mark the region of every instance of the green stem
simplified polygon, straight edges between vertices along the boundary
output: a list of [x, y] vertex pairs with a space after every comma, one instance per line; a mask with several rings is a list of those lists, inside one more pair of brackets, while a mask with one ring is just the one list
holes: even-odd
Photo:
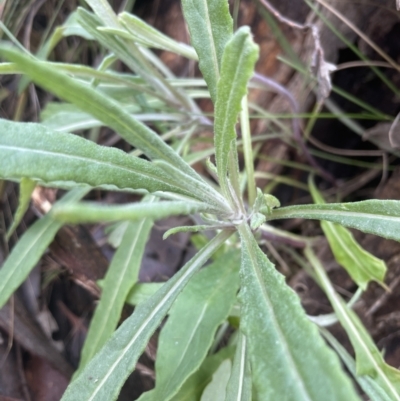
[[253, 157], [251, 136], [249, 119], [248, 106], [247, 96], [243, 96], [241, 104], [242, 108], [240, 115], [240, 120], [242, 135], [245, 166], [247, 177], [248, 199], [249, 205], [253, 205], [256, 198], [256, 189], [254, 173], [254, 162]]

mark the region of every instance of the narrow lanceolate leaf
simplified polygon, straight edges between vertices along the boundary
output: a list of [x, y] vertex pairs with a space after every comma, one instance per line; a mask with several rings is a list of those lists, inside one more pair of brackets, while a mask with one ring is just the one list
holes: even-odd
[[[129, 41], [120, 37], [102, 30], [106, 27], [99, 16], [93, 14], [82, 8], [78, 8], [77, 12], [79, 24], [92, 35], [99, 44], [103, 46], [115, 55], [120, 60], [139, 76], [146, 81], [152, 89], [157, 91], [157, 96], [167, 102], [171, 101], [173, 95], [177, 95], [177, 101], [180, 96], [166, 81], [162, 74], [148, 62], [139, 49], [136, 43], [131, 40]], [[116, 29], [119, 33], [121, 30], [118, 26], [110, 29]]]
[[0, 47], [0, 55], [15, 63], [20, 71], [28, 76], [37, 84], [60, 98], [76, 105], [83, 111], [88, 113], [119, 133], [126, 141], [139, 148], [151, 159], [162, 159], [178, 167], [198, 180], [202, 180], [190, 166], [152, 130], [134, 118], [127, 112], [118, 103], [95, 89], [72, 78], [45, 62], [39, 61], [7, 46], [3, 43]]
[[[53, 131], [69, 133], [101, 126], [103, 125], [100, 121], [89, 114], [80, 110], [79, 108], [72, 104], [63, 102], [49, 102], [42, 111], [40, 116], [41, 118], [41, 124]], [[140, 111], [140, 108], [133, 105], [130, 106], [130, 111], [135, 112]]]
[[20, 183], [19, 194], [19, 202], [17, 210], [14, 217], [14, 220], [7, 232], [6, 238], [9, 239], [15, 230], [18, 226], [22, 219], [29, 206], [32, 193], [36, 185], [35, 181], [31, 180], [28, 178], [22, 178]]
[[215, 107], [214, 134], [215, 152], [218, 175], [221, 186], [227, 191], [227, 178], [228, 158], [232, 142], [236, 137], [235, 127], [241, 107], [241, 101], [243, 97], [247, 92], [247, 84], [254, 71], [254, 66], [258, 56], [258, 47], [253, 41], [248, 27], [241, 27], [235, 34], [226, 45], [222, 58], [221, 75], [218, 83], [217, 94], [217, 99]]
[[64, 183], [72, 182], [80, 184], [85, 184], [95, 187], [106, 185], [114, 186], [120, 189], [145, 189], [151, 192], [160, 191], [171, 191], [191, 196], [190, 192], [184, 189], [185, 183], [181, 184], [182, 190], [170, 183], [171, 179], [161, 168], [143, 159], [133, 157], [119, 150], [112, 148], [103, 147], [75, 135], [52, 132], [39, 124], [29, 123], [18, 123], [0, 119], [0, 128], [2, 132], [0, 136], [0, 177], [18, 180], [25, 177], [60, 186]]
[[342, 203], [318, 205], [307, 205], [286, 207], [278, 209], [274, 209], [271, 215], [267, 217], [267, 220], [272, 220], [286, 218], [299, 218], [324, 220], [339, 224], [348, 227], [354, 228], [364, 232], [374, 234], [386, 238], [400, 241], [400, 232], [399, 228], [400, 220], [400, 201], [392, 200], [369, 200], [360, 202], [348, 203]]
[[378, 349], [356, 313], [350, 309], [344, 301], [339, 296], [334, 289], [323, 267], [311, 249], [306, 248], [305, 255], [313, 267], [321, 286], [328, 298], [335, 312], [337, 317], [348, 335], [355, 351], [356, 357], [356, 370], [358, 375], [368, 375], [373, 377], [385, 391], [392, 400], [400, 401], [400, 371], [386, 364], [381, 353]]
[[[22, 284], [30, 272], [36, 265], [44, 252], [53, 239], [57, 232], [61, 228], [62, 223], [54, 221], [48, 214], [34, 223], [23, 235], [13, 249], [0, 270], [0, 308], [4, 305], [17, 288]], [[75, 202], [82, 198], [89, 190], [80, 188], [73, 190], [64, 196], [57, 204], [71, 202]]]
[[204, 269], [196, 275], [182, 292], [170, 311], [168, 320], [161, 333], [159, 339], [156, 363], [156, 384], [155, 389], [143, 395], [139, 401], [168, 401], [176, 394], [191, 374], [196, 371], [205, 358], [214, 338], [217, 328], [227, 317], [235, 300], [238, 287], [239, 257], [238, 251], [223, 255], [211, 265]]
[[217, 353], [207, 357], [200, 367], [185, 383], [177, 395], [172, 398], [171, 401], [199, 401], [202, 394], [205, 388], [211, 380], [213, 375], [220, 366], [222, 362], [228, 358], [232, 360], [233, 358], [235, 347], [225, 347]]
[[153, 221], [148, 218], [144, 218], [137, 222], [129, 222], [121, 243], [113, 258], [103, 282], [101, 298], [91, 321], [89, 329], [81, 355], [78, 375], [86, 365], [101, 348], [111, 336], [117, 326], [125, 300], [130, 290], [137, 281], [140, 267], [145, 246], [149, 236]]
[[361, 376], [357, 375], [356, 370], [356, 365], [354, 360], [347, 351], [333, 335], [327, 330], [322, 330], [322, 333], [329, 343], [338, 354], [346, 367], [353, 376], [356, 381], [368, 397], [370, 401], [392, 401], [392, 397], [387, 394], [373, 377], [369, 376]]
[[[358, 286], [365, 290], [369, 282], [372, 280], [382, 283], [387, 269], [384, 261], [377, 258], [373, 255], [362, 248], [354, 238], [351, 232], [343, 226], [325, 221], [321, 221], [321, 226], [330, 245], [333, 255], [338, 263], [343, 266]], [[309, 185], [314, 201], [319, 204], [325, 204], [324, 199], [317, 189], [314, 183], [310, 180]]]
[[152, 283], [137, 283], [130, 291], [126, 299], [126, 303], [133, 305], [131, 306], [136, 306], [150, 298], [154, 294], [162, 287], [164, 283], [160, 282], [154, 282]]
[[226, 359], [226, 360], [222, 362], [215, 373], [213, 374], [212, 379], [205, 389], [200, 400], [201, 401], [224, 401], [226, 394], [226, 388], [228, 381], [230, 377], [232, 367], [232, 363], [230, 359]]
[[192, 202], [174, 201], [166, 202], [144, 203], [137, 203], [122, 205], [101, 205], [92, 202], [78, 203], [54, 208], [51, 213], [56, 220], [75, 224], [82, 223], [93, 223], [102, 221], [107, 222], [125, 220], [129, 220], [133, 221], [148, 217], [157, 220], [174, 215], [185, 215], [197, 212], [203, 212], [209, 209], [209, 205]]
[[337, 356], [326, 345], [320, 336], [315, 325], [308, 320], [297, 296], [286, 284], [283, 276], [278, 273], [258, 246], [249, 227], [243, 223], [239, 228], [242, 246], [241, 289], [239, 296], [241, 304], [241, 317], [240, 328], [246, 337], [256, 399], [262, 400], [311, 401], [343, 401], [359, 400], [349, 379], [342, 370]]
[[169, 230], [164, 233], [163, 238], [164, 240], [168, 238], [171, 235], [182, 232], [189, 232], [210, 231], [214, 231], [218, 229], [222, 229], [227, 228], [228, 224], [219, 224], [221, 225], [215, 224], [217, 225], [204, 225], [184, 226], [180, 226], [173, 228]]
[[190, 186], [192, 193], [203, 193], [203, 199], [207, 202], [205, 203], [213, 204], [226, 212], [230, 213], [229, 205], [225, 198], [219, 193], [209, 189], [212, 189], [207, 183], [194, 180], [191, 176], [186, 173], [175, 166], [169, 164], [164, 161], [158, 161], [154, 162], [170, 177], [171, 181], [178, 183], [185, 183], [186, 186]]
[[246, 337], [240, 332], [231, 374], [227, 387], [225, 401], [252, 401], [252, 381], [250, 369], [250, 364], [248, 354]]
[[199, 67], [206, 82], [212, 99], [215, 105], [217, 95], [217, 85], [220, 75], [220, 70], [222, 55], [226, 44], [233, 34], [233, 22], [229, 12], [228, 0], [182, 0], [182, 4], [185, 20], [188, 25], [192, 44], [198, 54], [199, 62]]
[[164, 34], [134, 15], [124, 12], [117, 16], [119, 20], [131, 35], [132, 39], [145, 46], [170, 51], [191, 59], [197, 60], [197, 54], [193, 48], [183, 43], [178, 42], [165, 35]]
[[120, 390], [126, 379], [135, 367], [137, 361], [147, 344], [150, 337], [157, 328], [179, 294], [193, 275], [225, 241], [232, 233], [224, 231], [212, 240], [151, 298], [138, 306], [132, 316], [124, 322], [105, 345], [88, 364], [79, 376], [71, 383], [63, 397], [62, 401], [100, 401], [111, 401], [116, 399]]
[[110, 5], [107, 0], [85, 0], [87, 4], [89, 4], [97, 16], [101, 19], [105, 26], [114, 27], [119, 27], [118, 19]]

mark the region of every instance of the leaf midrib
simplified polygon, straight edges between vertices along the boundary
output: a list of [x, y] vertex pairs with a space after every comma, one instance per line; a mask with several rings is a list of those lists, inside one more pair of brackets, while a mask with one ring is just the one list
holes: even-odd
[[[19, 266], [29, 252], [35, 247], [37, 242], [41, 239], [43, 234], [47, 232], [53, 224], [57, 227], [57, 231], [62, 225], [62, 223], [55, 222], [55, 221], [48, 218], [49, 221], [44, 225], [42, 230], [38, 233], [36, 233], [35, 240], [28, 246], [30, 247], [23, 248], [25, 252], [21, 252], [19, 257], [15, 264], [13, 265], [18, 266]], [[2, 283], [2, 284], [0, 288], [0, 292], [2, 292], [2, 288], [8, 287], [7, 286], [11, 277], [15, 274], [15, 270], [10, 269], [8, 274], [6, 278]], [[48, 216], [46, 216], [41, 219], [44, 219]]]
[[[141, 336], [142, 332], [145, 330], [149, 323], [159, 311], [162, 307], [175, 293], [177, 288], [179, 288], [182, 282], [186, 280], [186, 277], [192, 273], [198, 266], [199, 264], [203, 264], [202, 255], [198, 255], [200, 260], [195, 260], [193, 264], [177, 281], [173, 286], [167, 293], [168, 297], [163, 297], [154, 307], [149, 315], [145, 320], [140, 326], [132, 338], [119, 354], [119, 355], [112, 365], [110, 365], [108, 369], [106, 374], [101, 381], [99, 381], [93, 393], [87, 401], [92, 401], [114, 371], [116, 367], [124, 357], [126, 353], [132, 346], [136, 339]], [[212, 245], [210, 250], [219, 246], [220, 242], [216, 242], [209, 245]], [[224, 236], [220, 234], [220, 238], [223, 238]], [[225, 236], [227, 236], [227, 232], [225, 232]]]
[[352, 319], [348, 315], [344, 309], [341, 300], [337, 296], [335, 292], [328, 286], [324, 285], [326, 292], [330, 293], [332, 298], [336, 300], [336, 304], [339, 312], [347, 322], [348, 327], [351, 327], [351, 331], [358, 341], [358, 343], [362, 348], [378, 374], [382, 379], [391, 391], [396, 398], [396, 400], [400, 400], [400, 397], [397, 392], [392, 386], [392, 384], [375, 359], [371, 353], [368, 347], [363, 340], [359, 333], [357, 329], [354, 325]]
[[[123, 267], [120, 272], [118, 283], [115, 288], [120, 288], [121, 282], [125, 280], [125, 274], [130, 265], [131, 259], [134, 252], [142, 230], [143, 226], [146, 222], [147, 219], [143, 219], [137, 228], [136, 234], [129, 249], [129, 256], [127, 257]], [[117, 291], [114, 291], [112, 295], [111, 299], [105, 312], [103, 314], [102, 322], [100, 330], [102, 331], [106, 325], [107, 321], [105, 321], [104, 317], [107, 317], [112, 309], [113, 311], [114, 306], [118, 293]], [[95, 340], [92, 345], [92, 350], [96, 348], [101, 336], [97, 336]], [[87, 356], [88, 360], [96, 353], [92, 351], [88, 357]]]
[[207, 0], [203, 0], [203, 4], [205, 9], [205, 13], [207, 17], [206, 19], [205, 17], [206, 26], [209, 38], [210, 38], [210, 42], [212, 43], [211, 48], [211, 54], [212, 62], [216, 76], [216, 82], [217, 84], [220, 74], [218, 62], [218, 58], [216, 50], [216, 46], [211, 25], [209, 10]]
[[[346, 211], [332, 210], [320, 209], [316, 210], [310, 209], [301, 209], [289, 211], [284, 208], [277, 211], [271, 215], [268, 219], [269, 220], [284, 218], [291, 218], [295, 217], [304, 218], [311, 218], [307, 216], [319, 216], [326, 215], [330, 216], [332, 215], [341, 217], [345, 218], [352, 217], [359, 219], [361, 218], [368, 219], [381, 220], [400, 223], [400, 217], [395, 215], [391, 215], [372, 213], [353, 211]], [[315, 217], [319, 220], [324, 220], [323, 217]]]
[[[112, 162], [105, 161], [101, 161], [97, 159], [86, 156], [80, 156], [72, 155], [67, 153], [52, 151], [48, 151], [36, 149], [12, 146], [0, 144], [0, 149], [8, 149], [20, 152], [34, 153], [46, 155], [51, 156], [60, 156], [66, 159], [73, 159], [85, 162], [89, 161], [94, 163], [100, 165], [108, 166], [113, 168], [123, 170], [130, 173], [139, 174], [143, 176], [151, 178], [166, 185], [174, 186], [174, 184], [165, 183], [155, 176], [146, 172], [140, 171], [116, 164]], [[119, 188], [123, 188], [122, 186], [118, 186]]]
[[[219, 172], [220, 176], [220, 181], [224, 183], [226, 173], [227, 165], [227, 159], [225, 162], [223, 155], [223, 145], [227, 136], [226, 134], [227, 130], [227, 126], [230, 121], [229, 114], [228, 110], [231, 110], [231, 105], [233, 97], [232, 94], [237, 91], [237, 85], [232, 85], [228, 97], [228, 101], [225, 107], [225, 114], [221, 132], [221, 135], [219, 135], [219, 147], [215, 148], [220, 150], [219, 151], [217, 156], [219, 156], [217, 160], [224, 161], [224, 165], [220, 167], [223, 169]], [[239, 71], [240, 71], [243, 63], [243, 51], [241, 54], [234, 76], [233, 83], [237, 84], [238, 79], [237, 79]], [[234, 131], [235, 124], [233, 124], [233, 129]]]
[[[219, 285], [213, 289], [212, 293], [209, 296], [202, 309], [198, 319], [194, 328], [193, 328], [192, 332], [183, 352], [182, 352], [178, 363], [175, 364], [175, 368], [174, 373], [170, 377], [174, 375], [187, 352], [189, 346], [195, 334], [196, 334], [197, 328], [201, 322], [204, 315], [209, 308], [212, 301], [218, 293], [220, 288], [225, 286], [224, 280], [229, 273], [227, 270], [219, 282]], [[169, 399], [173, 397], [179, 390], [178, 388], [177, 391], [168, 398]]]
[[[303, 379], [293, 358], [289, 350], [289, 346], [278, 322], [270, 299], [269, 300], [268, 294], [265, 287], [261, 283], [264, 281], [262, 277], [262, 273], [259, 268], [257, 255], [254, 255], [254, 250], [249, 240], [249, 236], [252, 235], [249, 231], [249, 227], [245, 227], [245, 236], [246, 246], [251, 257], [251, 263], [253, 267], [253, 270], [256, 276], [258, 285], [261, 290], [266, 305], [269, 310], [269, 314], [272, 320], [273, 326], [275, 327], [276, 331], [281, 339], [280, 345], [281, 343], [282, 348], [286, 355], [286, 359], [292, 366], [291, 372], [294, 372], [297, 379], [293, 381], [304, 396], [306, 400], [313, 401], [309, 394], [304, 384]], [[301, 383], [300, 387], [297, 385]]]

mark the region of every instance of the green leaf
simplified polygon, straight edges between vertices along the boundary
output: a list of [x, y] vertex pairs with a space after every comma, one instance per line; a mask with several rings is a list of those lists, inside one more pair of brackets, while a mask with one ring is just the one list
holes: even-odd
[[174, 215], [186, 215], [198, 212], [204, 212], [208, 210], [209, 206], [201, 203], [177, 201], [164, 201], [166, 202], [144, 203], [136, 203], [121, 205], [100, 205], [97, 203], [91, 202], [77, 203], [53, 208], [51, 213], [56, 220], [73, 224], [83, 223], [108, 222], [114, 221], [129, 220], [133, 221], [148, 217], [157, 220]]
[[101, 122], [89, 114], [82, 111], [74, 105], [62, 102], [49, 102], [41, 113], [41, 124], [50, 130], [60, 132], [68, 133], [91, 128], [101, 126]]
[[[136, 306], [150, 298], [153, 295], [164, 285], [164, 282], [153, 282], [147, 283], [136, 283], [131, 289], [128, 294], [126, 298], [125, 302], [133, 306]], [[96, 281], [100, 288], [103, 288], [104, 279]], [[129, 226], [129, 224], [131, 223], [127, 222]]]
[[[58, 102], [47, 104], [41, 115], [41, 124], [54, 131], [69, 133], [103, 126], [104, 124], [89, 114], [81, 111], [79, 108], [69, 103]], [[98, 89], [103, 92], [110, 92], [110, 95], [120, 95], [123, 102], [128, 101], [125, 97], [125, 91], [129, 91], [129, 101], [131, 104], [121, 104], [121, 107], [130, 112], [133, 117], [139, 121], [146, 122], [160, 121], [169, 122], [182, 122], [184, 117], [176, 113], [167, 113], [155, 110], [150, 113], [138, 113], [142, 110], [138, 106], [132, 103], [132, 92], [131, 88], [118, 88], [118, 85], [114, 88], [109, 84], [106, 91], [104, 85], [97, 85]], [[146, 100], [147, 104], [150, 108], [154, 108], [155, 102], [150, 102]]]
[[232, 36], [233, 30], [233, 22], [229, 12], [228, 0], [182, 0], [182, 6], [185, 19], [189, 29], [191, 42], [197, 53], [199, 58], [199, 67], [208, 86], [214, 105], [217, 97], [217, 85], [220, 75], [220, 68], [222, 56], [225, 46], [228, 41]]
[[192, 373], [196, 371], [203, 361], [211, 345], [218, 327], [228, 316], [236, 297], [239, 278], [239, 252], [232, 252], [222, 256], [211, 265], [205, 268], [197, 274], [186, 287], [176, 301], [170, 311], [168, 320], [161, 332], [158, 345], [156, 364], [156, 384], [155, 389], [141, 397], [140, 401], [160, 400], [167, 401], [174, 396]]
[[182, 171], [178, 168], [169, 164], [164, 161], [159, 160], [154, 162], [170, 177], [171, 181], [178, 183], [185, 183], [187, 187], [190, 184], [191, 190], [195, 193], [199, 193], [201, 192], [206, 203], [213, 204], [226, 214], [226, 213], [231, 214], [231, 209], [230, 211], [229, 205], [225, 198], [218, 192], [212, 190], [211, 186], [204, 182], [196, 181], [189, 175]]
[[225, 347], [217, 353], [206, 358], [199, 370], [190, 377], [183, 386], [177, 395], [173, 397], [171, 401], [199, 401], [200, 397], [208, 383], [211, 381], [212, 377], [223, 361], [229, 358], [233, 358], [235, 347]]
[[125, 301], [133, 306], [136, 306], [145, 301], [149, 298], [161, 288], [165, 283], [151, 282], [153, 283], [139, 283], [135, 284], [133, 288], [130, 291]]
[[355, 312], [351, 310], [336, 292], [333, 287], [322, 265], [310, 248], [306, 248], [305, 255], [313, 267], [319, 282], [330, 302], [338, 318], [350, 339], [356, 355], [356, 370], [358, 375], [368, 375], [372, 376], [393, 400], [400, 401], [400, 371], [386, 364], [382, 355], [374, 343], [368, 332]]
[[107, 0], [84, 0], [93, 10], [106, 26], [114, 27], [118, 27], [119, 23], [118, 19]]
[[[49, 102], [41, 113], [41, 124], [54, 131], [68, 133], [91, 128], [98, 127], [103, 125], [100, 121], [89, 114], [81, 111], [78, 107], [69, 103]], [[135, 111], [132, 106], [130, 108], [133, 113]], [[136, 111], [141, 110], [137, 106]]]
[[166, 239], [171, 235], [173, 235], [177, 233], [186, 232], [210, 231], [227, 228], [232, 225], [223, 224], [222, 222], [222, 224], [208, 225], [202, 225], [184, 226], [180, 226], [170, 229], [164, 233], [163, 237], [164, 241]]
[[226, 396], [225, 401], [252, 401], [252, 380], [251, 376], [246, 337], [241, 333], [239, 333], [239, 340], [236, 349], [235, 357], [234, 359], [231, 376], [227, 385]]
[[111, 401], [116, 399], [120, 389], [128, 376], [134, 368], [150, 337], [157, 328], [179, 294], [194, 274], [225, 241], [233, 232], [224, 231], [212, 240], [199, 252], [152, 297], [138, 306], [132, 316], [124, 322], [105, 345], [88, 364], [82, 372], [68, 387], [61, 401], [100, 401]]
[[69, 36], [79, 36], [87, 40], [92, 40], [95, 38], [87, 32], [78, 22], [78, 14], [76, 10], [70, 14], [65, 22], [62, 26], [61, 29], [64, 31], [62, 32], [64, 37]]
[[197, 55], [194, 49], [186, 44], [177, 42], [156, 29], [134, 15], [124, 12], [119, 14], [118, 18], [121, 23], [127, 30], [131, 34], [131, 38], [144, 46], [173, 52], [187, 58], [197, 60]]
[[223, 361], [217, 370], [213, 375], [211, 381], [205, 389], [200, 400], [201, 401], [224, 401], [226, 393], [226, 388], [231, 372], [232, 364], [230, 359], [225, 359], [227, 360]]
[[[135, 223], [129, 222], [121, 243], [113, 258], [103, 282], [101, 298], [90, 324], [89, 330], [82, 350], [79, 368], [76, 374], [77, 376], [91, 359], [101, 348], [111, 336], [117, 326], [127, 296], [131, 288], [137, 281], [145, 246], [154, 222], [149, 218], [145, 218]], [[147, 200], [151, 205], [154, 198]]]
[[[355, 239], [350, 231], [344, 227], [330, 222], [322, 221], [321, 226], [328, 241], [334, 256], [337, 262], [344, 267], [354, 281], [364, 290], [367, 288], [369, 282], [372, 280], [383, 283], [387, 268], [385, 262], [379, 259], [361, 247]], [[319, 204], [326, 203], [311, 179], [309, 185], [312, 196], [315, 202]]]
[[265, 223], [266, 219], [265, 215], [260, 213], [253, 213], [251, 217], [251, 220], [250, 225], [252, 230], [255, 230]]
[[277, 210], [273, 210], [272, 215], [267, 217], [267, 220], [272, 220], [285, 218], [299, 218], [324, 220], [339, 224], [348, 227], [354, 228], [364, 232], [374, 234], [386, 238], [400, 241], [400, 232], [399, 228], [400, 220], [400, 201], [392, 200], [369, 200], [360, 202], [348, 203], [336, 203], [320, 205], [306, 205], [285, 207]]
[[258, 47], [253, 41], [248, 27], [241, 27], [235, 34], [226, 45], [222, 59], [221, 76], [218, 82], [217, 97], [215, 108], [214, 130], [215, 134], [215, 153], [218, 175], [221, 187], [225, 189], [225, 195], [227, 192], [227, 186], [226, 177], [228, 165], [228, 158], [231, 147], [231, 142], [236, 140], [236, 134], [235, 127], [241, 107], [241, 101], [247, 90], [247, 84], [254, 71], [254, 66], [258, 56]]
[[51, 132], [39, 124], [29, 123], [18, 123], [0, 119], [0, 128], [2, 132], [0, 139], [0, 149], [2, 156], [0, 160], [0, 177], [19, 180], [24, 177], [39, 180], [59, 186], [63, 183], [73, 182], [79, 184], [85, 184], [95, 187], [106, 185], [114, 186], [120, 189], [145, 189], [151, 192], [160, 191], [169, 191], [191, 196], [192, 193], [183, 188], [187, 187], [187, 183], [179, 184], [183, 189], [177, 188], [171, 181], [170, 177], [155, 165], [143, 159], [133, 157], [117, 149], [100, 146], [75, 135]]
[[[191, 111], [198, 111], [193, 102], [184, 93], [177, 90], [170, 85], [159, 70], [165, 70], [165, 66], [159, 62], [154, 67], [151, 61], [154, 61], [154, 54], [152, 60], [146, 58], [146, 54], [140, 49], [136, 43], [131, 40], [127, 40], [104, 31], [104, 23], [95, 15], [81, 8], [78, 8], [78, 18], [80, 23], [97, 41], [111, 52], [147, 83], [156, 93], [159, 98], [164, 100], [167, 104], [171, 104], [179, 108], [183, 106]], [[117, 20], [118, 25], [113, 27], [121, 32], [120, 25]]]
[[[17, 288], [21, 285], [38, 262], [48, 246], [52, 241], [57, 232], [61, 228], [62, 223], [54, 221], [48, 214], [34, 223], [23, 235], [13, 249], [0, 270], [0, 308], [4, 305]], [[88, 192], [87, 188], [78, 188], [68, 193], [59, 201], [55, 204], [60, 204], [77, 201], [81, 198]]]
[[108, 242], [112, 247], [117, 248], [119, 247], [122, 241], [122, 239], [127, 228], [129, 224], [128, 220], [123, 222], [117, 222], [113, 224], [108, 225], [104, 230], [105, 233], [108, 237]]
[[341, 369], [338, 358], [326, 345], [321, 338], [315, 325], [308, 320], [297, 296], [286, 284], [283, 276], [277, 271], [258, 246], [249, 227], [243, 222], [239, 227], [242, 244], [241, 291], [238, 296], [241, 303], [241, 316], [240, 329], [246, 336], [256, 398], [260, 400], [311, 401], [325, 401], [359, 400], [350, 381]]
[[354, 360], [347, 351], [333, 335], [327, 330], [322, 330], [323, 335], [338, 354], [342, 360], [346, 367], [353, 376], [356, 381], [369, 398], [370, 401], [392, 401], [392, 398], [388, 396], [384, 390], [380, 386], [376, 381], [376, 380], [369, 376], [360, 376], [356, 374], [356, 365]]
[[83, 84], [44, 62], [35, 59], [13, 49], [5, 44], [0, 44], [0, 55], [15, 63], [22, 72], [30, 77], [35, 83], [64, 100], [74, 104], [120, 134], [126, 141], [142, 150], [150, 159], [161, 159], [178, 167], [197, 180], [203, 181], [188, 164], [153, 131], [143, 124], [135, 119], [116, 102], [93, 88]]
[[13, 223], [9, 228], [7, 232], [6, 239], [8, 240], [11, 236], [22, 220], [25, 213], [29, 207], [31, 196], [36, 186], [36, 182], [27, 178], [23, 177], [20, 182], [19, 195], [19, 202], [17, 210], [15, 214]]

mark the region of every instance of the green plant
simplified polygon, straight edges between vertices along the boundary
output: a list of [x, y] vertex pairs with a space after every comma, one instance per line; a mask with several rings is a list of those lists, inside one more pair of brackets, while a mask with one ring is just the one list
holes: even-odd
[[[0, 271], [0, 306], [4, 304], [32, 269], [63, 223], [108, 221], [121, 222], [122, 238], [102, 285], [102, 296], [93, 319], [83, 351], [79, 369], [62, 400], [111, 400], [116, 398], [126, 378], [134, 368], [150, 337], [169, 313], [160, 335], [156, 365], [156, 388], [142, 396], [141, 400], [304, 400], [360, 400], [338, 357], [326, 344], [314, 323], [306, 316], [297, 297], [257, 244], [256, 229], [273, 230], [268, 221], [293, 217], [325, 220], [323, 228], [337, 257], [362, 290], [372, 280], [383, 282], [385, 265], [359, 247], [343, 225], [399, 241], [400, 202], [374, 200], [352, 203], [325, 204], [311, 180], [310, 189], [317, 204], [281, 208], [277, 199], [255, 187], [246, 90], [259, 52], [246, 26], [234, 32], [227, 1], [223, 0], [181, 1], [194, 48], [173, 41], [130, 14], [115, 15], [105, 0], [87, 0], [94, 13], [79, 8], [64, 26], [57, 29], [36, 58], [1, 43], [0, 55], [10, 62], [0, 65], [2, 73], [21, 73], [67, 103], [55, 103], [48, 107], [41, 124], [19, 123], [0, 120], [0, 177], [21, 182], [21, 199], [17, 222], [25, 210], [35, 183], [70, 190], [49, 213], [30, 227], [15, 247]], [[301, 238], [308, 263], [303, 263], [327, 294], [339, 320], [348, 333], [356, 354], [355, 368], [349, 368], [365, 392], [374, 400], [400, 400], [400, 373], [386, 364], [374, 343], [354, 312], [337, 294], [312, 250], [313, 240]], [[166, 284], [147, 287], [136, 286], [140, 260], [154, 220], [173, 215], [201, 213], [204, 225], [174, 228], [167, 235], [182, 231], [219, 230], [217, 234]], [[198, 125], [211, 123], [200, 112], [190, 93], [190, 88], [202, 82], [176, 80], [154, 55], [148, 51], [148, 47], [167, 49], [197, 60], [215, 107], [214, 129], [215, 165], [208, 161], [208, 169], [218, 180], [218, 187], [197, 173], [187, 161], [204, 155], [182, 155], [186, 137], [169, 145], [154, 131], [134, 117], [146, 109], [148, 121], [168, 121], [159, 129], [166, 139], [183, 132], [190, 137]], [[98, 70], [79, 65], [57, 64], [43, 61], [60, 38], [73, 33], [98, 42], [109, 52]], [[67, 133], [75, 127], [92, 129], [100, 125], [109, 126], [148, 159], [100, 146], [84, 138]], [[141, 202], [122, 206], [109, 206], [79, 201], [92, 188], [132, 191], [145, 195]], [[207, 356], [218, 328], [230, 315], [239, 326], [228, 347]], [[249, 205], [244, 200], [238, 160], [235, 126], [241, 116]], [[128, 300], [137, 305], [133, 314], [115, 331], [123, 304]], [[134, 71], [135, 75], [116, 73], [108, 68], [118, 58]], [[330, 341], [348, 367], [354, 361]], [[212, 264], [198, 271], [222, 247]], [[353, 260], [366, 260], [365, 264], [355, 265]], [[179, 120], [171, 110], [179, 111]], [[274, 230], [277, 235], [291, 235]]]

